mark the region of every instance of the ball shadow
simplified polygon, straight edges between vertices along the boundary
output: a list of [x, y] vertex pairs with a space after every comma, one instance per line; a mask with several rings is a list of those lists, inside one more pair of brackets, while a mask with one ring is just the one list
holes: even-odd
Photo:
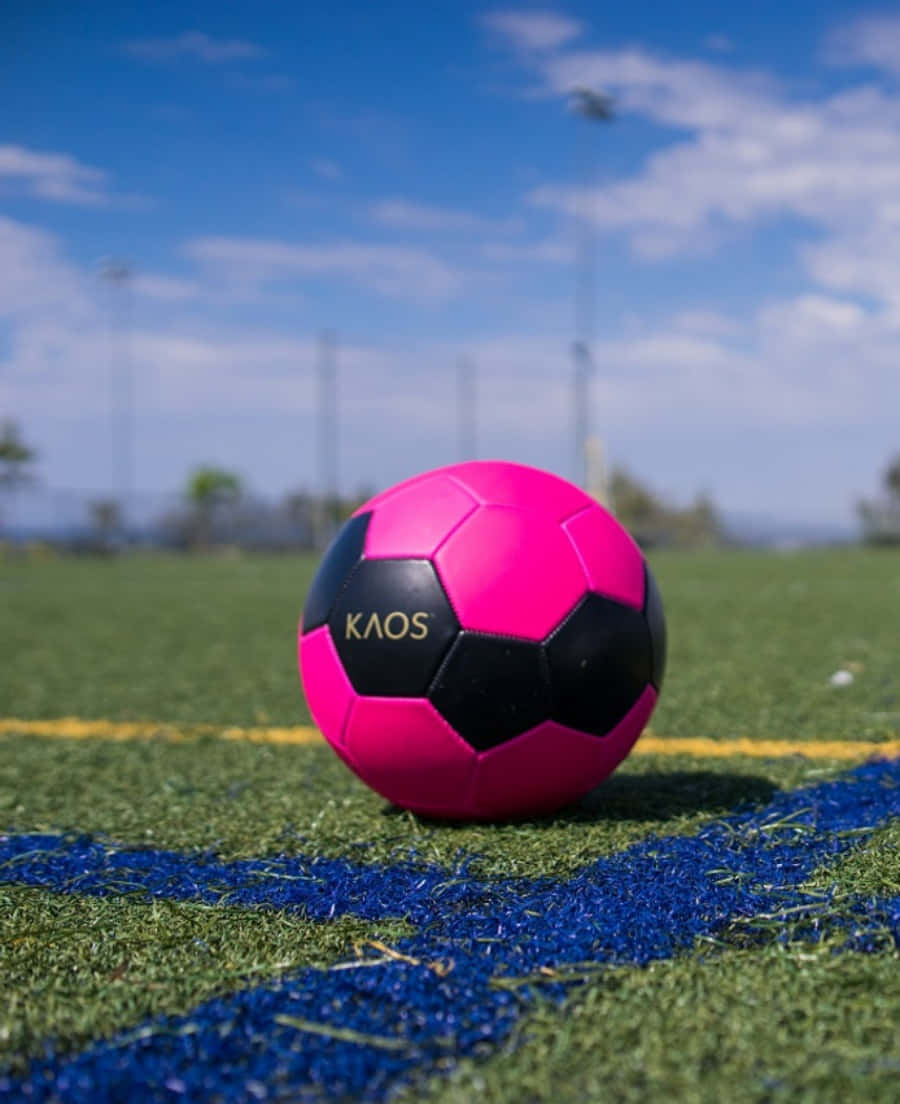
[[575, 821], [662, 821], [697, 813], [729, 813], [741, 805], [767, 803], [780, 788], [764, 776], [701, 770], [679, 771], [613, 775], [575, 804], [557, 813], [553, 819]]
[[[421, 822], [433, 827], [464, 828], [476, 824], [486, 825], [525, 824], [535, 828], [551, 828], [563, 823], [594, 823], [603, 821], [658, 822], [698, 813], [727, 814], [744, 805], [769, 802], [780, 788], [764, 776], [702, 770], [681, 770], [613, 775], [576, 803], [544, 816], [512, 818], [500, 818], [469, 821], [433, 818], [415, 814]], [[381, 812], [384, 816], [411, 815], [397, 805], [386, 805]]]

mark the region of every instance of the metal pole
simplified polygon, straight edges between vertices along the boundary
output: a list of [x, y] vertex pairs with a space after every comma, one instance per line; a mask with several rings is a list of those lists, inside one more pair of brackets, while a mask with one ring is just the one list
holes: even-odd
[[590, 217], [589, 192], [591, 177], [584, 124], [577, 124], [576, 145], [576, 171], [578, 187], [576, 214], [576, 269], [574, 310], [575, 338], [573, 345], [573, 417], [575, 440], [575, 462], [576, 480], [584, 490], [588, 490], [588, 469], [587, 446], [591, 430], [590, 418], [592, 361], [591, 348], [593, 338], [594, 286], [594, 263], [593, 228]]
[[457, 380], [457, 428], [459, 461], [474, 460], [477, 456], [477, 407], [475, 366], [471, 359], [463, 357], [458, 361]]
[[[575, 313], [575, 339], [572, 346], [573, 366], [573, 425], [575, 441], [575, 468], [577, 480], [584, 489], [589, 489], [590, 469], [588, 446], [591, 434], [591, 381], [594, 371], [592, 351], [596, 295], [595, 286], [595, 235], [590, 191], [593, 181], [587, 137], [583, 126], [576, 122], [575, 150], [575, 176], [578, 189], [575, 214], [576, 236]], [[612, 120], [612, 100], [602, 94], [581, 88], [573, 90], [571, 105], [576, 114], [587, 123]]]
[[593, 369], [588, 344], [580, 339], [573, 342], [573, 416], [575, 437], [577, 474], [578, 483], [588, 491], [590, 479], [588, 445], [590, 438], [590, 383]]
[[120, 529], [127, 530], [127, 519], [134, 488], [134, 380], [128, 340], [131, 319], [130, 280], [133, 271], [126, 262], [111, 260], [104, 264], [101, 274], [110, 289], [110, 420], [111, 442], [111, 490], [118, 507]]
[[338, 496], [338, 404], [336, 354], [336, 335], [331, 331], [323, 331], [319, 338], [317, 381], [318, 425], [318, 482], [320, 498], [319, 522], [317, 538], [320, 547], [324, 546], [330, 537], [336, 518], [332, 516], [333, 506]]

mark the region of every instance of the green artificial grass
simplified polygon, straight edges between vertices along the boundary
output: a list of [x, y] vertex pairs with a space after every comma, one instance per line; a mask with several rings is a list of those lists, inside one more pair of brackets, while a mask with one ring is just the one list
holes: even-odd
[[900, 821], [892, 821], [889, 825], [875, 832], [867, 842], [846, 856], [836, 865], [820, 871], [812, 884], [821, 888], [835, 886], [843, 897], [853, 895], [867, 897], [889, 898], [900, 896]]
[[825, 764], [794, 757], [778, 760], [696, 760], [685, 757], [633, 757], [578, 806], [541, 820], [498, 824], [456, 824], [424, 820], [391, 806], [357, 780], [326, 745], [292, 747], [227, 742], [210, 737], [187, 741], [156, 740], [115, 743], [98, 740], [70, 741], [25, 736], [0, 738], [0, 825], [19, 832], [70, 831], [103, 834], [119, 842], [185, 851], [211, 848], [226, 858], [295, 853], [343, 856], [369, 863], [406, 859], [413, 851], [418, 859], [452, 865], [462, 855], [479, 857], [472, 870], [480, 874], [565, 875], [602, 854], [612, 853], [652, 833], [684, 833], [744, 802], [765, 803], [778, 788], [788, 788], [842, 771], [847, 764]]
[[[353, 777], [327, 747], [244, 745], [205, 737], [193, 741], [75, 742], [22, 736], [5, 739], [0, 767], [0, 825], [24, 831], [61, 829], [104, 833], [123, 842], [184, 849], [214, 847], [227, 857], [305, 850], [378, 862], [414, 851], [425, 859], [451, 864], [459, 853], [479, 855], [479, 873], [563, 874], [652, 832], [690, 831], [705, 818], [838, 769], [838, 765], [804, 760], [708, 760], [634, 756], [580, 808], [533, 824], [470, 826], [435, 824], [392, 809]], [[314, 565], [310, 558], [133, 558], [119, 560], [6, 563], [0, 576], [12, 615], [0, 642], [0, 716], [144, 719], [184, 723], [291, 724], [308, 722], [294, 662], [296, 621]], [[850, 550], [783, 554], [716, 553], [659, 555], [654, 562], [669, 616], [670, 664], [653, 731], [674, 736], [868, 740], [893, 737], [900, 728], [900, 678], [895, 661], [900, 578], [894, 557]], [[852, 686], [833, 687], [828, 676], [848, 663], [856, 673]]]
[[[0, 715], [30, 717], [74, 716], [230, 725], [307, 723], [296, 671], [296, 625], [315, 562], [305, 557], [174, 558], [137, 556], [114, 561], [0, 562], [0, 591], [7, 613], [0, 645]], [[852, 549], [782, 553], [716, 552], [659, 554], [652, 559], [668, 615], [670, 659], [663, 695], [652, 727], [670, 736], [887, 739], [900, 730], [900, 677], [896, 663], [896, 626], [900, 617], [900, 574], [895, 556], [885, 552]], [[848, 664], [856, 680], [848, 687], [831, 687], [829, 675]]]
[[0, 976], [3, 980], [3, 999], [0, 1003], [0, 1069], [23, 1072], [28, 1058], [38, 1054], [47, 1040], [68, 1051], [132, 1026], [155, 1014], [183, 1014], [203, 1000], [257, 984], [275, 984], [280, 976], [306, 966], [327, 967], [338, 959], [355, 958], [353, 944], [373, 938], [390, 944], [411, 931], [402, 921], [373, 924], [346, 915], [324, 924], [274, 910], [253, 910], [168, 901], [138, 903], [128, 897], [77, 897], [32, 888], [1, 886], [0, 891]]
[[[722, 552], [664, 555], [653, 561], [667, 609], [671, 647], [671, 664], [653, 727], [665, 735], [799, 739], [890, 739], [900, 731], [900, 670], [897, 665], [897, 625], [900, 621], [900, 563], [895, 555], [854, 548], [780, 553]], [[852, 685], [837, 688], [828, 681], [837, 669], [849, 669], [854, 678]]]
[[311, 557], [251, 558], [136, 556], [119, 559], [0, 563], [0, 598], [6, 607], [0, 650], [0, 716], [136, 719], [234, 725], [310, 723], [296, 673], [296, 633], [301, 607], [316, 564]]
[[900, 1078], [900, 1045], [896, 1022], [900, 1006], [900, 962], [897, 955], [835, 954], [831, 946], [798, 943], [737, 951], [706, 947], [685, 958], [654, 963], [643, 969], [608, 967], [575, 992], [562, 1008], [547, 1002], [521, 1021], [502, 1053], [485, 1062], [467, 1058], [449, 1075], [405, 1093], [400, 1099], [434, 1104], [540, 1104], [562, 1104], [675, 1101], [685, 1104], [780, 1104], [862, 1101], [894, 1103]]
[[[746, 802], [766, 803], [776, 789], [817, 782], [846, 770], [849, 764], [797, 756], [775, 759], [634, 756], [579, 806], [536, 822], [464, 826], [426, 821], [391, 807], [356, 780], [327, 747], [247, 744], [202, 736], [187, 740], [75, 741], [22, 735], [0, 736], [0, 831], [86, 831], [129, 844], [190, 851], [211, 848], [228, 858], [299, 852], [381, 863], [413, 857], [448, 865], [473, 855], [475, 875], [564, 875], [651, 834], [686, 833]], [[895, 1027], [900, 1009], [898, 956], [839, 953], [831, 945], [779, 944], [746, 925], [687, 956], [641, 969], [601, 968], [559, 1008], [548, 1003], [527, 1014], [504, 1051], [487, 1062], [464, 1061], [452, 1076], [406, 1096], [439, 1104], [595, 1101], [893, 1101], [900, 1073]], [[0, 717], [53, 718], [64, 716], [229, 726], [308, 724], [296, 671], [296, 623], [314, 564], [309, 558], [138, 558], [0, 564]], [[900, 730], [900, 671], [896, 663], [900, 578], [896, 556], [856, 550], [779, 554], [666, 552], [652, 560], [669, 617], [670, 663], [652, 729], [660, 736], [800, 740], [892, 740]], [[0, 1064], [20, 1066], [52, 1035], [71, 1049], [161, 1011], [184, 1012], [206, 997], [350, 954], [357, 938], [397, 939], [402, 927], [344, 919], [322, 925], [270, 912], [120, 898], [84, 898], [16, 887], [0, 889]], [[809, 884], [836, 888], [835, 910], [858, 894], [885, 897], [898, 894], [900, 830], [892, 824]], [[835, 688], [828, 679], [840, 667], [853, 672], [853, 685]]]

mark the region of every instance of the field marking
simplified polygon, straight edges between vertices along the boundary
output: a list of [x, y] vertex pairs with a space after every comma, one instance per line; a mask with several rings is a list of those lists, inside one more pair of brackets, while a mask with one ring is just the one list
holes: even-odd
[[82, 719], [71, 716], [48, 720], [28, 720], [13, 718], [0, 718], [0, 735], [30, 734], [39, 736], [77, 740], [84, 739], [102, 739], [117, 742], [154, 739], [177, 740], [189, 740], [205, 735], [212, 735], [224, 740], [277, 744], [303, 745], [323, 742], [323, 738], [318, 730], [310, 726], [279, 727], [275, 726], [256, 727], [220, 726], [209, 724], [181, 725], [156, 722], [115, 722], [103, 719]]
[[[49, 720], [30, 720], [0, 717], [0, 736], [23, 734], [66, 739], [101, 739], [118, 742], [149, 739], [188, 740], [208, 734], [224, 740], [281, 745], [311, 745], [324, 742], [321, 732], [311, 726], [291, 726], [223, 727], [210, 724], [178, 725], [155, 722], [120, 722], [63, 717]], [[808, 741], [739, 738], [720, 740], [705, 738], [666, 738], [647, 731], [633, 748], [632, 755], [687, 755], [699, 758], [728, 758], [732, 757], [779, 758], [800, 755], [810, 758], [850, 761], [861, 761], [871, 757], [900, 758], [900, 739], [879, 742], [826, 740]]]
[[882, 742], [822, 740], [800, 741], [740, 738], [717, 740], [706, 738], [666, 738], [647, 733], [639, 739], [631, 754], [662, 755], [691, 755], [698, 758], [723, 758], [730, 757], [779, 758], [800, 755], [812, 758], [858, 761], [871, 757], [900, 758], [900, 739]]
[[[775, 794], [769, 803], [710, 821], [693, 836], [650, 836], [614, 854], [597, 856], [570, 878], [475, 878], [456, 860], [452, 868], [402, 859], [396, 866], [301, 855], [225, 860], [210, 852], [186, 853], [118, 846], [85, 836], [38, 834], [0, 836], [0, 884], [34, 886], [80, 896], [128, 895], [135, 907], [161, 900], [193, 901], [205, 906], [273, 910], [325, 923], [337, 916], [355, 916], [372, 923], [403, 915], [413, 930], [391, 947], [372, 940], [379, 957], [359, 953], [322, 970], [310, 966], [206, 1000], [181, 1014], [127, 1023], [110, 1038], [97, 1038], [79, 1052], [51, 1051], [35, 1058], [23, 1076], [0, 1077], [0, 1092], [15, 1099], [92, 1101], [109, 1096], [109, 1085], [128, 1083], [130, 1102], [151, 1104], [164, 1080], [189, 1099], [234, 1098], [252, 1071], [265, 1088], [290, 1088], [298, 1100], [315, 1090], [316, 1099], [383, 1101], [412, 1075], [439, 1074], [449, 1063], [490, 1046], [492, 1054], [510, 1053], [517, 1021], [538, 1003], [538, 986], [550, 984], [540, 999], [559, 1008], [572, 987], [611, 965], [644, 966], [732, 939], [729, 928], [801, 950], [813, 931], [834, 941], [831, 950], [888, 951], [897, 938], [895, 898], [852, 897], [837, 904], [825, 891], [802, 888], [814, 871], [855, 851], [900, 813], [900, 765], [880, 763], [857, 767], [842, 778]], [[358, 971], [362, 966], [380, 971], [372, 984], [360, 984]], [[456, 1023], [479, 1028], [454, 1031]], [[409, 1010], [398, 1024], [397, 1008]]]

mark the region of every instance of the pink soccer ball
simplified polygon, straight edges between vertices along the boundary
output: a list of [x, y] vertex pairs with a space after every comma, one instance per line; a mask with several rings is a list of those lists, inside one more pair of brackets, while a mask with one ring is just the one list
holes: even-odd
[[551, 811], [579, 798], [608, 776], [628, 754], [655, 708], [665, 665], [665, 623], [659, 592], [639, 547], [611, 514], [571, 483], [543, 471], [509, 462], [462, 463], [419, 475], [372, 498], [340, 530], [324, 556], [306, 599], [299, 631], [299, 670], [312, 716], [335, 751], [360, 778], [389, 801], [421, 814], [459, 819], [520, 817]]

